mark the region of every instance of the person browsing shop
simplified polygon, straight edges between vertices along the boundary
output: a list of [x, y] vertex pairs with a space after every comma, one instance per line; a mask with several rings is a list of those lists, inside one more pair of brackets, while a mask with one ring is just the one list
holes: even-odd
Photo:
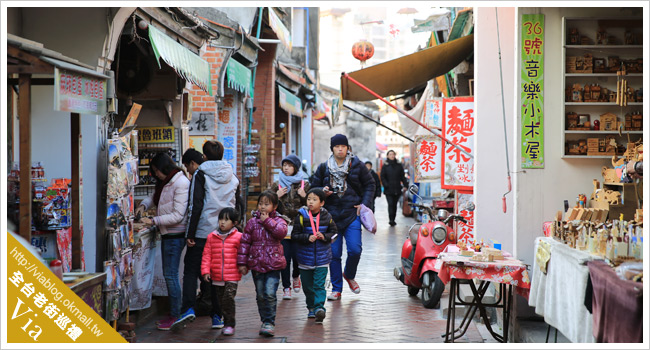
[[240, 182], [233, 172], [232, 166], [227, 162], [222, 160], [224, 151], [223, 145], [214, 139], [204, 142], [203, 153], [206, 160], [200, 164], [192, 177], [190, 189], [186, 235], [187, 248], [184, 260], [182, 314], [172, 327], [172, 330], [181, 329], [188, 322], [192, 322], [196, 318], [194, 308], [196, 301], [197, 282], [200, 274], [202, 255], [208, 235], [218, 228], [218, 215], [223, 208], [237, 206], [236, 191]]
[[179, 269], [180, 259], [185, 243], [185, 228], [187, 219], [186, 212], [188, 201], [190, 182], [183, 172], [168, 154], [160, 152], [152, 158], [149, 171], [156, 179], [155, 191], [152, 195], [143, 200], [136, 210], [136, 216], [142, 216], [149, 208], [156, 207], [156, 216], [150, 219], [145, 217], [139, 220], [144, 223], [157, 226], [162, 236], [161, 246], [163, 274], [167, 288], [170, 306], [170, 314], [158, 322], [157, 329], [162, 330], [169, 330], [174, 323], [178, 320], [181, 314], [181, 287], [179, 281]]

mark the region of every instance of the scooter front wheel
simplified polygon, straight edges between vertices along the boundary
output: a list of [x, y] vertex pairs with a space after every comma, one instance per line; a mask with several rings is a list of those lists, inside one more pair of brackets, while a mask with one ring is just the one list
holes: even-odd
[[419, 293], [420, 289], [415, 287], [409, 286], [408, 287], [408, 294], [411, 296], [415, 296]]
[[428, 281], [428, 285], [423, 283], [422, 290], [422, 295], [421, 300], [424, 307], [430, 309], [436, 307], [439, 302], [445, 287], [444, 283], [440, 279], [436, 273], [432, 271], [428, 271], [424, 273], [429, 275], [422, 279], [425, 281]]

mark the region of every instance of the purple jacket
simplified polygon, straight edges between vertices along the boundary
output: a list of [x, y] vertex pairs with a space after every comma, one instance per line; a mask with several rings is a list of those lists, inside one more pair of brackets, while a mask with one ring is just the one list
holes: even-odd
[[268, 218], [263, 222], [259, 219], [260, 215], [258, 211], [255, 211], [252, 218], [248, 220], [242, 236], [237, 258], [237, 265], [246, 266], [251, 270], [261, 273], [264, 273], [275, 270], [283, 270], [286, 266], [286, 262], [281, 242], [285, 237], [287, 233], [287, 224], [285, 220], [280, 217], [276, 211], [271, 212]]

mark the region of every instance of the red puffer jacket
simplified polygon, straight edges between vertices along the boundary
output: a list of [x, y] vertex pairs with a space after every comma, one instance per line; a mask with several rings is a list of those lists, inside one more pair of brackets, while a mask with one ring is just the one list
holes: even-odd
[[237, 281], [241, 280], [241, 275], [239, 272], [237, 264], [237, 255], [240, 245], [242, 234], [235, 229], [224, 238], [214, 231], [208, 235], [202, 256], [201, 269], [201, 275], [210, 274], [212, 281]]
[[284, 238], [287, 232], [287, 224], [285, 220], [281, 218], [276, 211], [271, 212], [268, 218], [262, 222], [259, 218], [260, 216], [259, 212], [255, 211], [252, 218], [248, 220], [241, 238], [241, 244], [238, 252], [237, 261], [237, 265], [246, 266], [251, 270], [263, 273], [275, 270], [283, 270], [286, 266], [286, 262], [281, 242]]

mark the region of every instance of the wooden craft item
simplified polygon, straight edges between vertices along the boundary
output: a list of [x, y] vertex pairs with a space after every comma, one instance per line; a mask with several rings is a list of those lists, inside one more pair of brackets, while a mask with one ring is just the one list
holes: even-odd
[[603, 178], [605, 183], [614, 183], [618, 184], [619, 180], [616, 176], [616, 170], [611, 168], [607, 168], [606, 166], [603, 166], [602, 171]]
[[607, 190], [605, 191], [604, 200], [606, 201], [611, 205], [616, 205], [620, 204], [621, 195], [619, 191]]

